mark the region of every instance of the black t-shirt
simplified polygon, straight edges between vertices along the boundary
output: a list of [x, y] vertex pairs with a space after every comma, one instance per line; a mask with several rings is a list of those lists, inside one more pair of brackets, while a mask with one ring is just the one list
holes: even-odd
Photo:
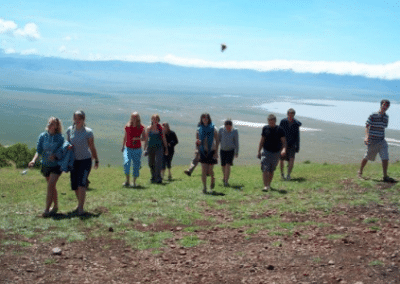
[[263, 146], [264, 150], [271, 152], [278, 152], [281, 150], [282, 146], [281, 138], [286, 136], [285, 135], [284, 130], [279, 126], [274, 126], [276, 127], [272, 128], [268, 125], [267, 125], [263, 127], [261, 136], [265, 137], [265, 141]]

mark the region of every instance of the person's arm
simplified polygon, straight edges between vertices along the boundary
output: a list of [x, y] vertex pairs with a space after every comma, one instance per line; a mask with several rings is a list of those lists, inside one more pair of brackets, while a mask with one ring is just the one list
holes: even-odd
[[165, 155], [168, 156], [168, 143], [167, 143], [165, 130], [163, 128], [162, 133], [162, 138], [165, 151]]
[[284, 156], [286, 155], [286, 151], [287, 147], [286, 143], [286, 139], [283, 135], [283, 137], [281, 137], [282, 148], [281, 149], [281, 155]]
[[260, 159], [261, 159], [261, 153], [263, 146], [265, 143], [265, 138], [263, 135], [260, 140], [259, 145], [257, 157]]
[[90, 137], [89, 139], [88, 137], [88, 143], [90, 150], [92, 154], [92, 158], [96, 161], [95, 162], [94, 168], [97, 169], [99, 165], [98, 155], [97, 152], [94, 142], [94, 137]]
[[365, 135], [364, 142], [367, 146], [369, 143], [369, 135], [370, 125], [367, 124], [365, 130]]
[[28, 167], [30, 167], [30, 168], [34, 166], [36, 162], [36, 161], [39, 156], [38, 152], [36, 152], [32, 160], [28, 163]]
[[145, 133], [144, 148], [144, 156], [147, 156], [148, 152], [147, 153], [148, 143], [148, 139], [149, 135], [148, 134], [151, 126], [148, 126], [146, 129]]
[[123, 152], [124, 151], [127, 139], [127, 134], [125, 130], [124, 139], [123, 137], [123, 142], [121, 150]]
[[216, 159], [218, 158], [218, 154], [219, 142], [218, 133], [216, 129], [214, 129], [214, 139], [216, 142], [216, 149], [214, 154], [214, 158]]
[[36, 152], [32, 160], [28, 163], [28, 167], [33, 167], [35, 164], [38, 157], [42, 154], [43, 150], [43, 142], [44, 136], [42, 135], [40, 135], [37, 143], [37, 147]]
[[238, 131], [237, 129], [234, 133], [234, 137], [235, 149], [235, 155], [236, 159], [238, 157], [239, 149], [239, 138]]

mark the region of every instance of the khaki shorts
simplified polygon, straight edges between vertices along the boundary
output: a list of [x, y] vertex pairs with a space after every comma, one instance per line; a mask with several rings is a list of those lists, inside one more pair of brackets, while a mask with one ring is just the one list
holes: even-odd
[[389, 160], [388, 147], [386, 140], [380, 140], [382, 141], [374, 142], [369, 142], [371, 143], [367, 145], [367, 150], [366, 150], [364, 158], [371, 161], [375, 161], [376, 155], [379, 153], [381, 160]]
[[279, 162], [280, 158], [280, 151], [276, 152], [263, 151], [261, 159], [261, 170], [264, 172], [274, 172]]

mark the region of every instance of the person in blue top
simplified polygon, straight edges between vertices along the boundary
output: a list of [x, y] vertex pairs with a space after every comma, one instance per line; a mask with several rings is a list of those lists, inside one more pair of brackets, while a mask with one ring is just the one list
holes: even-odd
[[210, 187], [212, 191], [215, 186], [215, 181], [213, 169], [214, 165], [217, 164], [218, 154], [218, 149], [219, 143], [217, 130], [213, 123], [209, 114], [204, 112], [200, 117], [199, 126], [196, 133], [196, 144], [199, 148], [200, 160], [201, 165], [202, 163], [202, 173], [203, 193], [207, 195], [207, 176], [211, 176], [211, 180]]
[[[57, 213], [58, 209], [58, 196], [56, 186], [56, 184], [62, 172], [56, 158], [56, 153], [63, 144], [65, 139], [62, 135], [62, 125], [60, 120], [54, 117], [50, 117], [46, 129], [46, 131], [40, 134], [37, 144], [37, 151], [28, 165], [30, 167], [34, 166], [39, 155], [42, 157], [41, 162], [42, 166], [41, 171], [47, 181], [47, 189], [46, 206], [42, 216], [47, 217]], [[51, 211], [50, 208], [53, 203]]]
[[84, 112], [80, 110], [75, 112], [73, 116], [74, 124], [67, 129], [67, 139], [71, 144], [74, 152], [75, 160], [70, 176], [71, 182], [71, 189], [75, 191], [76, 196], [78, 200], [78, 208], [75, 210], [79, 216], [85, 215], [84, 206], [86, 195], [86, 190], [88, 186], [88, 178], [92, 165], [92, 157], [95, 161], [94, 166], [95, 170], [99, 167], [99, 162], [96, 148], [94, 142], [94, 137], [92, 129], [86, 127], [85, 120], [86, 117]]

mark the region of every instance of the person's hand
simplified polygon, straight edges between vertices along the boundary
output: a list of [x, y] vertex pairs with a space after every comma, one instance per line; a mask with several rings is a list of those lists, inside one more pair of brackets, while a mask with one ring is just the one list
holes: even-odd
[[125, 147], [122, 147], [121, 150], [121, 152], [124, 152]]
[[261, 159], [261, 153], [258, 153], [257, 158], [260, 159]]
[[369, 140], [368, 137], [365, 137], [364, 140], [364, 144], [367, 145], [369, 144]]
[[98, 169], [99, 165], [99, 164], [98, 160], [96, 163], [95, 161], [94, 168], [94, 169]]
[[286, 148], [282, 149], [281, 153], [281, 157], [285, 157], [286, 155], [286, 149], [284, 149]]
[[168, 156], [168, 149], [165, 149], [165, 156]]
[[196, 145], [199, 146], [200, 146], [201, 142], [198, 138], [196, 141]]
[[68, 150], [72, 150], [73, 149], [73, 145], [69, 145], [67, 148]]
[[33, 159], [32, 161], [28, 163], [28, 167], [31, 168], [35, 165], [35, 161]]
[[144, 152], [144, 156], [148, 156], [148, 151], [146, 149]]
[[218, 159], [218, 152], [216, 150], [214, 154], [214, 159]]
[[235, 158], [238, 158], [238, 154], [235, 154]]

